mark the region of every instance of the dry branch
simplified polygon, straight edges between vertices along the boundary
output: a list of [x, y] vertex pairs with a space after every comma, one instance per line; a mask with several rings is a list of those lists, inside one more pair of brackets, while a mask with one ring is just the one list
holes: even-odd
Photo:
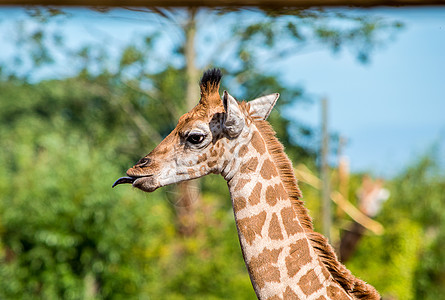
[[[333, 190], [330, 195], [331, 199], [347, 214], [355, 221], [360, 224], [374, 233], [378, 235], [382, 234], [384, 231], [383, 225], [376, 221], [370, 218], [364, 214], [338, 192]], [[317, 189], [321, 189], [321, 180], [312, 173], [307, 167], [303, 165], [299, 165], [295, 170], [296, 175], [297, 179], [310, 185]]]

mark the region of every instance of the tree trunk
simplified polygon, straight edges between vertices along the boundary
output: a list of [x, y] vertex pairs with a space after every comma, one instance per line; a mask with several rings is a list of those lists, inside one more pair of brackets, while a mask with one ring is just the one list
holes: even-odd
[[[198, 179], [184, 182], [178, 184], [178, 189], [179, 197], [175, 208], [177, 213], [178, 231], [181, 235], [187, 236], [191, 236], [195, 234], [197, 225], [196, 220], [196, 213], [201, 199], [200, 190], [200, 185]], [[185, 40], [185, 47], [184, 52], [186, 63], [186, 76], [187, 80], [186, 97], [187, 109], [190, 110], [196, 105], [199, 99], [200, 91], [198, 82], [199, 78], [199, 72], [195, 64], [195, 45], [196, 23], [195, 16], [196, 18], [197, 8], [188, 8], [188, 14], [187, 21], [184, 26]]]

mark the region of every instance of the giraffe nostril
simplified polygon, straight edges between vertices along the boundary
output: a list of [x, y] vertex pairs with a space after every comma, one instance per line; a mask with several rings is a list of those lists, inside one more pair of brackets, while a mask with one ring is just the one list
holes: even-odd
[[137, 162], [136, 166], [139, 167], [143, 167], [147, 165], [151, 162], [151, 159], [147, 157], [145, 157], [143, 158]]

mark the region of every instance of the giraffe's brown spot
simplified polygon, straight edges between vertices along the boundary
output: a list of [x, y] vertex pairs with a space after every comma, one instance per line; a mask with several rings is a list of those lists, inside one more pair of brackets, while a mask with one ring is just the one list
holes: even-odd
[[294, 292], [290, 286], [288, 286], [285, 291], [283, 297], [284, 295], [284, 299], [289, 300], [297, 300], [298, 298], [297, 294]]
[[246, 207], [247, 203], [246, 199], [243, 197], [238, 197], [233, 200], [233, 205], [235, 213], [241, 210]]
[[244, 154], [247, 154], [248, 150], [248, 147], [245, 145], [241, 146], [241, 147], [238, 153], [238, 157], [242, 157], [246, 155]]
[[329, 300], [326, 298], [322, 295], [315, 300]]
[[295, 218], [296, 218], [296, 213], [293, 207], [289, 206], [290, 207], [286, 207], [281, 210], [281, 215], [284, 227], [285, 227], [286, 231], [289, 236], [298, 233], [302, 231], [302, 227], [301, 226]]
[[264, 143], [259, 132], [255, 131], [253, 134], [252, 138], [251, 143], [257, 152], [261, 155], [265, 153], [266, 152], [266, 148]]
[[282, 240], [283, 238], [283, 236], [281, 231], [281, 227], [279, 223], [278, 216], [275, 214], [277, 213], [273, 213], [269, 226], [269, 232], [268, 230], [269, 237], [273, 240]]
[[258, 160], [256, 157], [252, 157], [251, 159], [242, 165], [241, 164], [240, 171], [242, 173], [248, 173], [255, 172], [256, 169], [258, 165]]
[[266, 299], [269, 300], [282, 300], [284, 299], [278, 296], [279, 295], [275, 295]]
[[261, 169], [260, 173], [263, 178], [267, 180], [271, 179], [273, 177], [278, 175], [276, 168], [273, 163], [270, 159], [266, 159], [263, 164]]
[[310, 262], [311, 262], [312, 258], [310, 256], [308, 243], [306, 239], [302, 239], [295, 242], [295, 243], [290, 245], [290, 249], [289, 254], [286, 258], [285, 261], [289, 277], [293, 277], [301, 268], [301, 267]]
[[257, 235], [261, 236], [261, 232], [265, 222], [266, 216], [266, 212], [264, 211], [260, 213], [251, 217], [247, 217], [239, 220], [238, 225], [240, 232], [244, 237], [249, 245], [253, 245], [252, 244], [255, 239]]
[[229, 152], [232, 154], [236, 148], [236, 145], [234, 146], [233, 147], [229, 149]]
[[[323, 287], [322, 283], [319, 280], [317, 275], [313, 269], [310, 269], [306, 274], [302, 276], [298, 284], [301, 289], [307, 296], [311, 295]], [[331, 299], [339, 299], [335, 297], [334, 297]]]
[[269, 205], [274, 206], [277, 202], [277, 195], [275, 190], [272, 186], [268, 186], [266, 190], [266, 200]]
[[208, 161], [207, 164], [209, 168], [215, 167], [214, 166], [218, 163], [214, 160], [212, 161]]
[[198, 158], [197, 162], [198, 164], [206, 160], [207, 160], [207, 156], [205, 152], [203, 155], [198, 155]]
[[229, 160], [225, 160], [222, 165], [221, 170], [224, 170], [227, 166], [229, 164]]
[[214, 148], [216, 147], [212, 147], [210, 150], [210, 156], [213, 157], [217, 157], [218, 155], [218, 151]]
[[280, 272], [278, 268], [272, 265], [277, 263], [278, 257], [283, 248], [270, 250], [266, 248], [256, 257], [253, 257], [248, 264], [249, 271], [260, 289], [264, 287], [267, 282], [280, 282]]
[[219, 157], [223, 157], [222, 156], [225, 152], [225, 148], [223, 147], [218, 151], [220, 151], [218, 155]]
[[288, 197], [287, 193], [282, 183], [280, 183], [275, 186], [275, 189], [278, 197], [283, 200], [286, 200]]
[[346, 292], [338, 287], [336, 286], [331, 285], [327, 287], [327, 295], [329, 299], [337, 299], [341, 300], [346, 299], [350, 299], [346, 294]]
[[250, 182], [250, 179], [240, 179], [237, 183], [235, 187], [235, 191], [239, 191], [240, 190], [249, 182]]
[[251, 205], [255, 205], [259, 203], [260, 201], [260, 197], [262, 186], [263, 185], [259, 182], [258, 182], [253, 189], [251, 194], [248, 199], [250, 204]]
[[187, 170], [189, 177], [195, 177], [195, 170], [193, 169], [189, 169]]

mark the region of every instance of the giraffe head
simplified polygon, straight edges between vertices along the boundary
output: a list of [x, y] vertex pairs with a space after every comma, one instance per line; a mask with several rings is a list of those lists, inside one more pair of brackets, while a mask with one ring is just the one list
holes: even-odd
[[163, 186], [204, 176], [210, 173], [228, 174], [232, 165], [234, 149], [248, 142], [251, 130], [250, 126], [253, 118], [266, 119], [270, 113], [278, 98], [278, 94], [264, 96], [246, 103], [239, 103], [224, 90], [222, 100], [219, 94], [219, 88], [222, 75], [219, 69], [212, 69], [205, 72], [200, 82], [201, 98], [199, 102], [192, 110], [181, 117], [175, 129], [151, 152], [140, 160], [131, 168], [127, 170], [127, 176], [118, 179], [113, 186], [124, 183], [130, 183], [135, 187], [147, 192], [151, 192]]

